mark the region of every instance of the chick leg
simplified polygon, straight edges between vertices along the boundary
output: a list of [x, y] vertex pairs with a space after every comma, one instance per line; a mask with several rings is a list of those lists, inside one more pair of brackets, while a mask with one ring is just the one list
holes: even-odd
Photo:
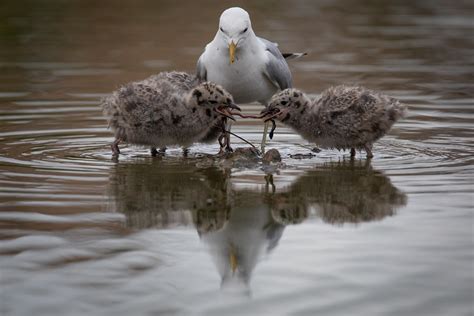
[[356, 156], [356, 150], [353, 148], [350, 149], [350, 154], [351, 158]]
[[114, 156], [118, 156], [120, 154], [120, 150], [118, 146], [122, 140], [120, 138], [116, 138], [114, 142], [111, 144], [111, 148], [113, 155]]
[[158, 151], [156, 147], [151, 147], [150, 150], [152, 157], [163, 156], [165, 155], [166, 151], [167, 148], [165, 147], [158, 148], [160, 149]]
[[372, 145], [370, 144], [366, 145], [365, 144], [364, 148], [367, 154], [367, 157], [368, 159], [373, 158], [372, 147]]
[[261, 145], [261, 150], [262, 156], [265, 152], [265, 148], [267, 136], [269, 124], [269, 122], [265, 122]]
[[189, 148], [185, 147], [184, 146], [182, 150], [183, 154], [183, 157], [186, 157], [184, 158], [188, 157], [189, 152]]
[[[233, 152], [233, 150], [230, 144], [230, 133], [225, 133], [225, 148], [226, 152]], [[231, 131], [232, 123], [230, 120], [226, 120], [228, 121], [225, 124], [225, 130], [229, 132]]]
[[219, 135], [218, 140], [218, 141], [220, 148], [218, 154], [219, 155], [223, 155], [224, 153], [224, 149], [226, 145], [226, 134], [227, 133], [223, 132]]

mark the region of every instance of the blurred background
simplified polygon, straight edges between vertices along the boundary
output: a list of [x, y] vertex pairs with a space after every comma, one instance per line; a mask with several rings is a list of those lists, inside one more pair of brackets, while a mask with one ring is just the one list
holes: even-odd
[[[434, 74], [436, 82], [448, 84], [453, 75], [464, 74], [466, 85], [472, 74], [472, 3], [468, 1], [354, 1], [347, 0], [333, 1], [213, 1], [183, 2], [177, 5], [172, 1], [7, 1], [1, 3], [0, 31], [2, 71], [9, 73], [7, 89], [21, 89], [26, 83], [39, 90], [53, 87], [58, 88], [90, 91], [92, 85], [96, 92], [106, 92], [127, 81], [141, 78], [160, 71], [174, 69], [188, 71], [194, 71], [196, 61], [207, 43], [211, 41], [217, 30], [219, 14], [229, 6], [242, 6], [250, 13], [254, 30], [258, 35], [279, 43], [281, 51], [304, 51], [310, 54], [293, 67], [295, 86], [316, 92], [329, 85], [352, 81], [374, 85], [381, 82], [389, 88], [405, 87], [419, 79], [416, 74]], [[408, 78], [397, 81], [393, 74], [404, 72]], [[49, 81], [51, 85], [37, 85], [39, 80]], [[449, 92], [456, 93], [464, 86], [455, 90], [450, 86]]]

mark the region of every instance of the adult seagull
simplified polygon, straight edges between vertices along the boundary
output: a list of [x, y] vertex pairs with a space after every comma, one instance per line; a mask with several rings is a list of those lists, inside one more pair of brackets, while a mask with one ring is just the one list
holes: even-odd
[[[277, 91], [292, 88], [292, 76], [285, 58], [291, 58], [298, 57], [305, 54], [288, 54], [284, 57], [278, 48], [277, 44], [256, 36], [252, 28], [249, 14], [241, 8], [233, 7], [224, 11], [220, 17], [219, 28], [212, 42], [208, 43], [197, 63], [197, 77], [203, 81], [211, 81], [221, 85], [232, 94], [236, 103], [245, 103], [257, 101], [265, 105]], [[268, 124], [266, 122], [261, 146], [264, 153]]]

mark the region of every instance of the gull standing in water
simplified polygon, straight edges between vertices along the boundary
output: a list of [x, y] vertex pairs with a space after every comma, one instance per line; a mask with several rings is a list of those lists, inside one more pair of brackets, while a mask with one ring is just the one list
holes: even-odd
[[[226, 10], [221, 14], [218, 31], [213, 41], [208, 44], [197, 62], [197, 76], [202, 81], [212, 81], [222, 86], [233, 95], [235, 102], [240, 103], [245, 103], [257, 101], [266, 105], [275, 92], [292, 87], [292, 76], [285, 58], [291, 59], [305, 54], [282, 54], [275, 43], [256, 36], [252, 28], [249, 14], [241, 8], [233, 7]], [[266, 122], [261, 146], [263, 153], [269, 124]], [[229, 142], [227, 138], [227, 146], [230, 151]]]

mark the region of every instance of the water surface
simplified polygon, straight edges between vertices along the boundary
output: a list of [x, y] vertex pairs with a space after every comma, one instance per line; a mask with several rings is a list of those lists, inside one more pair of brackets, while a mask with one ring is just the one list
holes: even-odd
[[[309, 56], [291, 63], [295, 85], [314, 96], [333, 84], [355, 83], [390, 94], [409, 105], [410, 116], [395, 125], [391, 132], [375, 145], [372, 162], [361, 153], [351, 162], [348, 152], [325, 150], [310, 159], [293, 159], [291, 155], [308, 153], [307, 144], [290, 130], [280, 126], [268, 147], [278, 149], [284, 158], [281, 168], [241, 167], [207, 157], [219, 151], [216, 145], [193, 145], [188, 158], [182, 157], [180, 148], [171, 148], [163, 159], [151, 158], [146, 148], [125, 147], [118, 162], [112, 161], [109, 144], [113, 140], [99, 108], [99, 99], [129, 80], [138, 80], [160, 71], [176, 69], [191, 72], [205, 44], [214, 37], [220, 12], [235, 3], [210, 1], [176, 4], [166, 1], [115, 2], [51, 1], [2, 1], [0, 13], [0, 314], [9, 315], [374, 315], [473, 315], [473, 100], [474, 44], [472, 21], [474, 10], [469, 1], [337, 1], [284, 1], [240, 2], [251, 14], [256, 34], [277, 41], [283, 51], [309, 51]], [[233, 131], [257, 144], [264, 126], [255, 120], [240, 120]], [[260, 105], [244, 105], [245, 112], [258, 113]], [[235, 147], [247, 146], [234, 138]]]

